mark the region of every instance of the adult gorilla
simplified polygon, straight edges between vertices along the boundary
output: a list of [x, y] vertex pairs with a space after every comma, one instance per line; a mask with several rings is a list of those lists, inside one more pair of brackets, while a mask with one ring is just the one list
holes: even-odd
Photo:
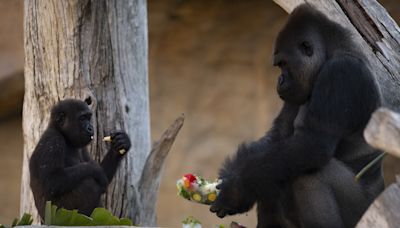
[[254, 142], [240, 145], [235, 156], [227, 159], [220, 171], [221, 184], [219, 196], [210, 209], [220, 217], [246, 212], [256, 203], [258, 211], [258, 227], [354, 227], [368, 206], [383, 189], [383, 181], [380, 163], [375, 165], [359, 182], [355, 182], [354, 177], [357, 172], [380, 153], [369, 146], [363, 138], [363, 131], [372, 113], [380, 104], [380, 94], [373, 75], [369, 69], [366, 57], [358, 50], [348, 31], [309, 5], [304, 4], [294, 10], [284, 28], [279, 34], [275, 45], [274, 58], [274, 65], [279, 67], [282, 73], [279, 77], [277, 91], [284, 103], [282, 110], [265, 136]]
[[90, 215], [94, 208], [99, 206], [100, 195], [105, 192], [108, 185], [115, 173], [119, 163], [125, 154], [119, 151], [128, 151], [131, 145], [130, 140], [127, 134], [121, 131], [116, 131], [111, 134], [112, 143], [109, 150], [100, 164], [96, 162], [90, 157], [86, 147], [92, 140], [94, 132], [91, 122], [92, 113], [85, 102], [73, 99], [69, 99], [60, 102], [53, 107], [51, 112], [50, 123], [40, 139], [31, 157], [29, 165], [31, 182], [30, 183], [35, 200], [35, 204], [42, 219], [44, 218], [44, 210], [46, 201], [50, 201], [59, 207], [70, 209], [78, 209], [82, 214]]

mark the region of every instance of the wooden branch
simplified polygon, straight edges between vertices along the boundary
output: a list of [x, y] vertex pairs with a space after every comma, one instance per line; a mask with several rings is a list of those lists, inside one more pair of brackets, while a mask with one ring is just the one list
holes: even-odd
[[395, 156], [400, 157], [400, 115], [385, 108], [381, 108], [376, 111], [373, 114], [364, 132], [364, 136], [367, 142], [372, 146], [376, 148], [384, 151]]
[[398, 213], [400, 206], [400, 188], [399, 183], [394, 183], [387, 188], [374, 202], [363, 216], [355, 228], [367, 228], [374, 227], [385, 228], [398, 227], [400, 223], [400, 213]]
[[184, 115], [179, 116], [171, 126], [164, 132], [159, 141], [154, 144], [145, 164], [141, 178], [139, 183], [139, 189], [141, 197], [143, 214], [149, 216], [143, 219], [150, 224], [156, 224], [155, 217], [156, 216], [152, 216], [156, 210], [156, 205], [161, 176], [161, 173], [165, 159], [167, 156], [179, 132], [183, 125], [184, 121]]

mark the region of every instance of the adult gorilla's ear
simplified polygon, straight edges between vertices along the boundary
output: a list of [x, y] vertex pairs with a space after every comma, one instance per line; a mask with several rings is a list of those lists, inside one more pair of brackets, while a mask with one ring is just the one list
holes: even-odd
[[64, 112], [60, 112], [56, 114], [55, 121], [57, 125], [57, 126], [62, 127], [65, 121], [65, 114]]
[[306, 55], [310, 57], [311, 56], [313, 55], [313, 48], [311, 44], [307, 41], [303, 41], [302, 43], [301, 41], [300, 48], [301, 52]]

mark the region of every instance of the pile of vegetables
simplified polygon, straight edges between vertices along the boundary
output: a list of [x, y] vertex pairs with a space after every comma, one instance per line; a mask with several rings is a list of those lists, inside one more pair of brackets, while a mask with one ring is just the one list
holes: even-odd
[[188, 200], [203, 204], [210, 205], [215, 201], [218, 194], [216, 186], [221, 182], [217, 180], [213, 182], [209, 182], [198, 176], [191, 174], [187, 174], [177, 181], [178, 195]]

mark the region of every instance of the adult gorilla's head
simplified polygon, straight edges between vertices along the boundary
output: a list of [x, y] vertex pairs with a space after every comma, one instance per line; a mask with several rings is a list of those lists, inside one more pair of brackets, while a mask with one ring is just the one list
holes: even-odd
[[50, 126], [56, 129], [64, 136], [67, 141], [67, 143], [74, 147], [79, 148], [85, 146], [90, 143], [93, 138], [94, 130], [91, 121], [92, 112], [89, 108], [87, 103], [79, 100], [68, 99], [58, 103], [57, 105], [52, 108]]
[[352, 43], [348, 41], [349, 33], [339, 25], [331, 21], [324, 15], [307, 4], [303, 4], [295, 9], [290, 15], [287, 23], [278, 35], [275, 45], [273, 60], [273, 64], [281, 69], [281, 74], [278, 81], [277, 92], [282, 99], [287, 102], [300, 105], [305, 103], [308, 99], [312, 91], [313, 83], [324, 63], [338, 50], [347, 49], [342, 45]]

